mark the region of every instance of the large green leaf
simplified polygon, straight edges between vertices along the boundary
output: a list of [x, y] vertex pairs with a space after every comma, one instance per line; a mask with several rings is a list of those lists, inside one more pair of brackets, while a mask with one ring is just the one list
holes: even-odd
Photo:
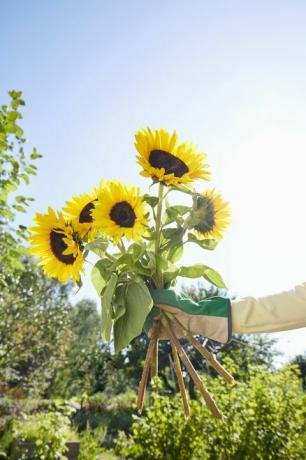
[[106, 285], [106, 283], [109, 277], [109, 268], [111, 264], [111, 262], [107, 259], [100, 259], [95, 265], [92, 270], [91, 275], [91, 280], [98, 294], [99, 296]]
[[167, 249], [182, 244], [182, 240], [184, 235], [184, 231], [183, 227], [179, 227], [177, 228], [167, 228], [162, 231], [162, 234], [164, 238], [170, 240], [167, 244]]
[[113, 297], [115, 292], [116, 286], [118, 280], [118, 276], [114, 273], [112, 273], [105, 289], [101, 297], [102, 313], [102, 339], [109, 341], [111, 336], [112, 324], [114, 314], [112, 304]]
[[207, 270], [206, 270], [204, 275], [203, 276], [206, 280], [213, 284], [217, 287], [220, 288], [225, 288], [227, 287], [221, 276], [218, 272], [211, 268], [207, 267]]
[[184, 250], [183, 244], [178, 246], [175, 246], [170, 249], [168, 253], [168, 257], [171, 262], [177, 262], [182, 257]]
[[94, 252], [96, 254], [100, 257], [103, 257], [108, 246], [109, 242], [106, 238], [98, 238], [93, 241], [87, 244], [85, 248], [85, 250]]
[[144, 254], [146, 249], [146, 248], [145, 244], [133, 243], [128, 249], [128, 253], [132, 254], [134, 262], [138, 261]]
[[195, 278], [204, 277], [205, 279], [219, 288], [227, 288], [220, 274], [213, 269], [205, 265], [201, 264], [196, 264], [192, 266], [184, 266], [180, 267], [178, 274], [180, 276], [190, 278]]
[[106, 282], [100, 270], [100, 266], [102, 265], [102, 261], [101, 260], [96, 263], [91, 272], [91, 280], [98, 294], [99, 295], [100, 295], [106, 284]]
[[212, 239], [198, 239], [194, 234], [190, 233], [188, 235], [188, 242], [192, 242], [197, 244], [201, 247], [208, 250], [214, 250], [218, 244], [219, 242], [219, 241]]
[[115, 352], [117, 353], [129, 344], [131, 340], [141, 333], [145, 320], [153, 305], [153, 301], [148, 289], [142, 280], [134, 281], [127, 285], [125, 304], [126, 310], [123, 316], [122, 316], [115, 322], [114, 329]]
[[123, 285], [117, 286], [115, 293], [115, 297], [113, 305], [113, 320], [116, 321], [122, 316], [123, 316], [126, 310], [126, 295], [127, 285], [125, 284]]

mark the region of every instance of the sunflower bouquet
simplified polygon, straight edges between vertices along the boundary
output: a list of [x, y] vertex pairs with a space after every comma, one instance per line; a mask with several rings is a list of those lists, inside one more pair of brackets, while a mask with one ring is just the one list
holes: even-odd
[[[198, 147], [190, 142], [179, 143], [176, 132], [169, 133], [163, 129], [154, 130], [148, 128], [139, 130], [135, 137], [138, 164], [142, 167], [141, 175], [150, 178], [154, 187], [150, 187], [150, 194], [141, 194], [137, 187], [120, 183], [116, 180], [103, 181], [89, 193], [74, 197], [66, 203], [62, 211], [57, 212], [50, 208], [46, 214], [36, 214], [30, 235], [31, 253], [37, 256], [46, 274], [63, 282], [73, 279], [80, 287], [85, 263], [92, 252], [98, 258], [91, 272], [91, 280], [101, 300], [102, 314], [102, 338], [108, 341], [113, 340], [115, 352], [119, 352], [145, 329], [150, 339], [139, 388], [137, 403], [138, 411], [142, 411], [146, 386], [151, 370], [151, 377], [158, 374], [158, 340], [170, 340], [173, 354], [173, 361], [182, 397], [185, 414], [190, 412], [180, 361], [189, 373], [215, 417], [222, 418], [222, 414], [189, 359], [179, 339], [185, 337], [202, 354], [226, 381], [232, 382], [233, 378], [216, 360], [214, 355], [194, 336], [199, 335], [224, 343], [230, 339], [230, 301], [221, 297], [212, 297], [196, 303], [179, 295], [175, 289], [177, 277], [198, 278], [202, 277], [219, 288], [225, 287], [222, 277], [216, 271], [204, 264], [186, 266], [178, 265], [185, 247], [190, 243], [204, 250], [214, 250], [229, 224], [229, 205], [215, 189], [208, 189], [198, 193], [192, 186], [195, 180], [210, 180], [210, 174], [206, 159], [206, 154], [199, 152]], [[172, 196], [177, 200], [178, 194], [184, 194], [184, 205], [171, 203]]]

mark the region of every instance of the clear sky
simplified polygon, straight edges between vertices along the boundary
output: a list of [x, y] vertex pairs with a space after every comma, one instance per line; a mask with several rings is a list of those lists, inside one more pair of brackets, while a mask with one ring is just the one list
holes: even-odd
[[[289, 288], [306, 280], [306, 217], [305, 208], [306, 186], [306, 1], [194, 1], [86, 0], [20, 1], [10, 2], [0, 0], [0, 79], [1, 101], [5, 100], [5, 92], [10, 89], [21, 89], [27, 102], [24, 124], [30, 146], [35, 145], [44, 156], [40, 162], [39, 173], [27, 190], [36, 200], [24, 221], [29, 224], [36, 210], [43, 212], [49, 204], [60, 209], [67, 198], [89, 189], [103, 178], [113, 178], [136, 183], [144, 190], [149, 183], [138, 175], [133, 144], [134, 133], [142, 126], [163, 127], [169, 130], [176, 129], [181, 137], [199, 144], [206, 153], [213, 173], [213, 184], [232, 203], [233, 223], [224, 240], [215, 252], [206, 255], [191, 247], [184, 257], [186, 263], [205, 262], [220, 271], [231, 290], [239, 295], [262, 295]], [[291, 356], [306, 349], [305, 329], [280, 334], [279, 348]], [[82, 295], [95, 296], [87, 282]]]

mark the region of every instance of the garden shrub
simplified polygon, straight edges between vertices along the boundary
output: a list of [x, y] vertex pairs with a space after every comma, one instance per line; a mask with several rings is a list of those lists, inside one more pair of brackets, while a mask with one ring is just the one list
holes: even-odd
[[[155, 393], [152, 394], [152, 402], [143, 417], [135, 417], [130, 436], [122, 432], [116, 444], [115, 452], [122, 458], [131, 458], [147, 460], [206, 460], [242, 460], [276, 460], [280, 459], [301, 460], [306, 459], [306, 427], [305, 423], [306, 409], [306, 396], [301, 387], [296, 368], [286, 368], [274, 373], [259, 367], [254, 367], [250, 372], [250, 380], [246, 383], [239, 383], [231, 388], [219, 378], [207, 379], [207, 385], [215, 396], [216, 401], [225, 414], [224, 422], [214, 419], [200, 399], [191, 401], [192, 416], [188, 419], [184, 417], [179, 396], [172, 398]], [[226, 364], [228, 368], [233, 367], [229, 360]]]
[[[72, 430], [69, 418], [59, 412], [50, 412], [48, 413], [39, 413], [34, 415], [26, 416], [22, 419], [13, 421], [10, 429], [6, 433], [11, 435], [11, 440], [10, 451], [14, 453], [12, 458], [19, 458], [32, 460], [36, 459], [55, 460], [66, 459], [65, 454], [67, 449], [66, 444], [67, 441], [76, 440], [77, 434]], [[35, 443], [35, 454], [24, 455], [20, 449], [20, 444], [26, 442]]]

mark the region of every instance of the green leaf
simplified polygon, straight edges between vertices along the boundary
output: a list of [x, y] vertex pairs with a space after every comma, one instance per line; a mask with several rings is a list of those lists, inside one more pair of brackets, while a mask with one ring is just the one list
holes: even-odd
[[17, 126], [16, 132], [16, 136], [20, 138], [21, 138], [24, 133], [23, 129], [21, 127]]
[[148, 289], [142, 280], [128, 284], [126, 292], [126, 309], [125, 314], [116, 321], [114, 327], [114, 334], [115, 352], [117, 353], [129, 344], [131, 340], [137, 336], [142, 332], [143, 324], [153, 305], [153, 301]]
[[23, 207], [23, 206], [15, 204], [12, 205], [12, 206], [16, 211], [24, 213], [26, 212], [26, 208]]
[[165, 284], [166, 285], [170, 284], [173, 280], [175, 280], [178, 275], [179, 271], [178, 267], [174, 264], [170, 262], [168, 262], [168, 266], [166, 270], [164, 271], [163, 272], [163, 280]]
[[20, 203], [24, 203], [26, 200], [27, 199], [23, 196], [19, 195], [15, 197], [16, 202]]
[[166, 219], [165, 223], [168, 224], [174, 221], [182, 221], [183, 219], [183, 214], [184, 216], [187, 212], [191, 211], [191, 208], [187, 206], [179, 205], [175, 205], [177, 206], [171, 206], [166, 209]]
[[5, 129], [7, 133], [12, 134], [16, 133], [17, 129], [17, 125], [13, 122], [10, 122], [6, 124]]
[[146, 248], [144, 244], [133, 243], [128, 249], [128, 252], [132, 254], [134, 262], [138, 261], [144, 254]]
[[109, 242], [106, 238], [98, 238], [93, 241], [87, 244], [86, 244], [85, 248], [87, 251], [91, 251], [98, 255], [100, 257], [104, 257], [106, 249], [107, 249]]
[[195, 278], [204, 277], [205, 279], [219, 288], [227, 288], [220, 274], [213, 269], [205, 265], [200, 264], [196, 264], [192, 266], [183, 266], [179, 269], [178, 276], [190, 278]]
[[104, 260], [99, 260], [95, 265], [92, 270], [91, 273], [91, 280], [99, 296], [106, 285], [105, 272], [105, 265]]
[[118, 257], [118, 259], [112, 263], [112, 270], [114, 270], [119, 267], [124, 265], [127, 267], [132, 269], [134, 265], [134, 260], [132, 254], [126, 253]]
[[188, 242], [192, 242], [197, 244], [204, 249], [210, 250], [214, 250], [218, 244], [219, 242], [218, 240], [210, 239], [204, 239], [202, 240], [197, 238], [194, 234], [190, 233], [188, 235]]
[[168, 244], [167, 245], [167, 249], [171, 248], [172, 247], [181, 245], [184, 234], [184, 229], [181, 227], [177, 228], [168, 228], [163, 230], [162, 233], [163, 237], [169, 240]]
[[153, 208], [157, 205], [159, 200], [158, 197], [153, 196], [146, 194], [143, 196], [143, 200], [147, 203]]
[[116, 321], [122, 316], [123, 316], [126, 310], [126, 294], [127, 284], [123, 285], [117, 286], [115, 293], [115, 299], [113, 307], [114, 307], [113, 320]]
[[22, 179], [23, 179], [26, 184], [29, 184], [30, 182], [29, 178], [26, 174], [22, 173], [19, 175]]
[[184, 250], [183, 244], [178, 246], [175, 246], [170, 249], [168, 253], [168, 259], [172, 262], [177, 262], [182, 257]]
[[115, 291], [116, 286], [118, 279], [117, 273], [112, 273], [105, 289], [101, 297], [102, 315], [102, 331], [101, 329], [103, 339], [109, 341], [111, 336], [112, 325], [113, 319], [113, 313], [112, 302]]
[[33, 160], [37, 159], [42, 157], [42, 155], [38, 153], [36, 148], [33, 148], [33, 151], [30, 157]]
[[20, 116], [19, 112], [15, 111], [11, 111], [7, 113], [7, 120], [11, 122], [15, 122], [17, 118], [21, 118], [21, 114]]
[[206, 280], [215, 285], [216, 287], [221, 288], [225, 288], [227, 287], [223, 280], [223, 279], [219, 273], [213, 269], [208, 267], [204, 275], [203, 276]]

